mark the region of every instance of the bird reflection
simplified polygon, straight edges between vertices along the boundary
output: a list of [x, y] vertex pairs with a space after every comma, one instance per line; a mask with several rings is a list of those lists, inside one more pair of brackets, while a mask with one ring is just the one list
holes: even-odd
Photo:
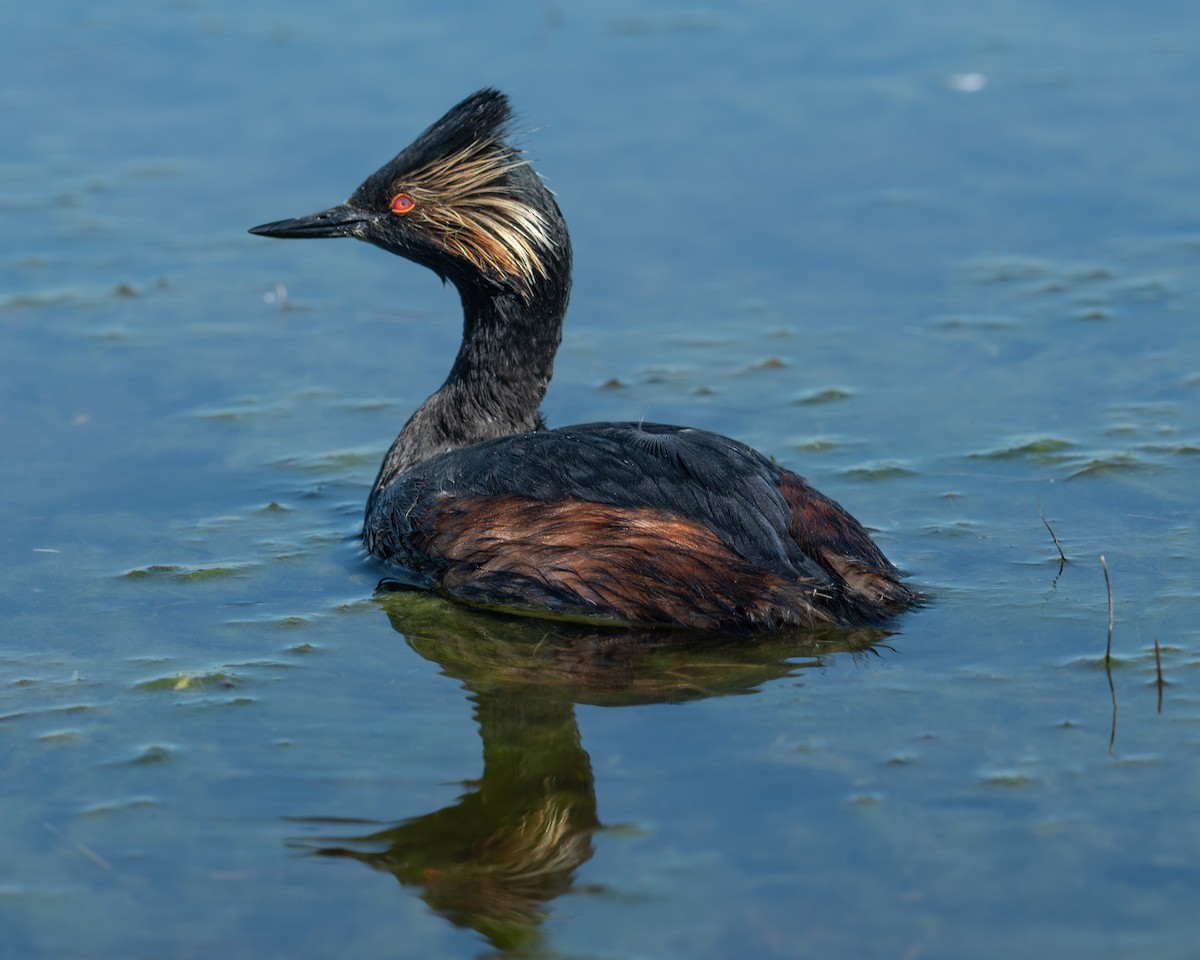
[[[628, 631], [517, 618], [464, 609], [424, 594], [399, 593], [379, 596], [392, 624], [414, 650], [463, 683], [473, 703], [483, 745], [483, 775], [451, 806], [363, 835], [303, 839], [302, 845], [318, 855], [351, 858], [393, 875], [454, 925], [478, 931], [503, 955], [534, 949], [549, 902], [573, 889], [578, 869], [593, 855], [593, 834], [600, 828], [590, 758], [582, 746], [573, 708], [576, 703], [612, 706], [682, 701], [753, 692], [764, 682], [793, 674], [832, 652], [870, 651], [886, 634], [876, 630], [837, 630], [781, 635], [751, 643], [743, 636], [733, 641], [667, 632]], [[311, 822], [346, 830], [347, 820]]]

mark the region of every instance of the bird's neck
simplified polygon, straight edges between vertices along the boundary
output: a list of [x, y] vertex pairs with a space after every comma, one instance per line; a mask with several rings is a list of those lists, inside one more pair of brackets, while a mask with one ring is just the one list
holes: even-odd
[[400, 474], [434, 455], [490, 439], [540, 429], [544, 426], [539, 409], [552, 374], [554, 357], [560, 341], [569, 290], [546, 291], [545, 284], [527, 300], [516, 294], [460, 288], [464, 315], [463, 339], [457, 358], [444, 384], [416, 410], [390, 448], [377, 477], [368, 506], [368, 513], [379, 493]]

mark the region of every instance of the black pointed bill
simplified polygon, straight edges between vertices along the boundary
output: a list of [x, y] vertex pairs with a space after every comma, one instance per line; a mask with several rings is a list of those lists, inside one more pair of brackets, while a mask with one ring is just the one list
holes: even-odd
[[268, 223], [251, 228], [248, 232], [258, 235], [281, 238], [361, 237], [370, 219], [369, 215], [347, 204], [305, 216]]

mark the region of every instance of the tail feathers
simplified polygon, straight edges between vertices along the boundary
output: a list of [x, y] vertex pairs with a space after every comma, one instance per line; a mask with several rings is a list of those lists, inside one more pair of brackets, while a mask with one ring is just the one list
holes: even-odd
[[830, 550], [826, 550], [821, 553], [824, 563], [843, 581], [846, 598], [854, 607], [872, 611], [874, 618], [879, 619], [902, 611], [918, 602], [916, 593], [898, 579], [898, 572], [889, 564], [884, 568], [857, 558], [844, 556]]

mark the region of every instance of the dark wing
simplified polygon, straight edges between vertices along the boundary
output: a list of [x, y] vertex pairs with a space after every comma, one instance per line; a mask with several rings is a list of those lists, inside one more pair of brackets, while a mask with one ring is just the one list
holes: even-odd
[[878, 618], [861, 616], [853, 587], [838, 569], [852, 571], [848, 556], [884, 577], [894, 572], [859, 525], [841, 508], [745, 445], [706, 431], [653, 424], [591, 424], [502, 438], [431, 458], [400, 477], [380, 495], [365, 523], [364, 538], [370, 552], [386, 561], [430, 575], [452, 594], [499, 605], [545, 608], [563, 614], [601, 615], [620, 621], [679, 623], [687, 626], [813, 624]]

